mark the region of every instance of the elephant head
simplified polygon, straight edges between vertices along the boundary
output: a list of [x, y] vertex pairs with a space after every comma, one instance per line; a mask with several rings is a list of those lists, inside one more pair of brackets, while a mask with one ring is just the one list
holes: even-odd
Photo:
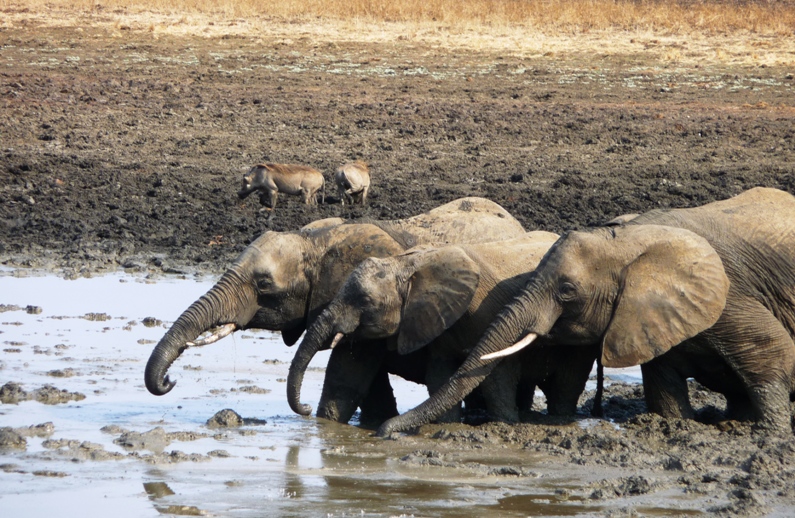
[[445, 247], [439, 249], [417, 250], [397, 257], [367, 259], [357, 266], [347, 279], [335, 298], [309, 328], [291, 364], [287, 385], [289, 404], [295, 412], [304, 415], [310, 415], [313, 408], [300, 402], [300, 389], [305, 370], [316, 353], [326, 346], [335, 347], [343, 337], [371, 340], [372, 346], [383, 346], [383, 342], [375, 339], [395, 337], [398, 353], [405, 355], [424, 347], [445, 331], [465, 313], [475, 293], [480, 277], [480, 267], [459, 247]]
[[546, 336], [563, 345], [602, 345], [601, 362], [608, 367], [623, 367], [641, 364], [663, 354], [679, 343], [711, 327], [719, 318], [726, 303], [729, 283], [721, 258], [706, 240], [687, 230], [663, 226], [631, 225], [603, 228], [588, 232], [572, 232], [560, 238], [544, 257], [525, 288], [503, 309], [457, 372], [436, 394], [416, 408], [383, 424], [379, 431], [379, 436], [410, 428], [434, 419], [438, 399], [464, 398], [490, 371], [495, 359], [515, 353], [531, 344], [538, 336]]
[[[398, 254], [410, 247], [422, 244], [469, 243], [498, 241], [523, 235], [524, 230], [515, 218], [497, 204], [483, 198], [463, 198], [445, 204], [425, 213], [402, 220], [339, 224], [338, 217], [309, 224], [299, 231], [285, 233], [269, 232], [260, 237], [245, 250], [211, 290], [188, 308], [178, 319], [152, 352], [145, 373], [146, 386], [154, 395], [163, 395], [172, 389], [173, 383], [165, 375], [170, 366], [187, 346], [209, 343], [237, 329], [257, 328], [281, 331], [285, 344], [292, 345], [337, 292], [353, 267], [367, 257], [385, 257]], [[197, 337], [215, 326], [222, 326], [210, 338], [193, 342]]]
[[[248, 246], [212, 288], [183, 312], [153, 350], [145, 370], [145, 383], [151, 394], [162, 395], [172, 390], [174, 383], [166, 375], [168, 368], [188, 346], [210, 343], [235, 330], [253, 328], [281, 331], [284, 342], [288, 345], [294, 344], [305, 329], [308, 320], [316, 316], [334, 295], [352, 268], [367, 256], [384, 257], [402, 252], [403, 248], [383, 230], [371, 224], [334, 224], [339, 220], [332, 220], [329, 224], [317, 223], [296, 232], [267, 232]], [[220, 330], [207, 339], [195, 340], [201, 334], [219, 326]]]

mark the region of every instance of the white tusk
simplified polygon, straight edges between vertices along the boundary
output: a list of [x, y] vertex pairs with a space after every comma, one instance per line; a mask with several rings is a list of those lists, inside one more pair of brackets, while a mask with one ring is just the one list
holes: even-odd
[[232, 323], [228, 323], [218, 327], [209, 337], [185, 343], [188, 347], [203, 346], [216, 342], [232, 333], [236, 330], [236, 324]]
[[534, 333], [530, 333], [513, 345], [503, 350], [481, 356], [480, 360], [489, 360], [506, 356], [513, 354], [526, 347], [532, 343], [536, 339], [538, 335]]
[[344, 336], [345, 335], [341, 332], [336, 334], [330, 346], [331, 349], [334, 349], [339, 342]]

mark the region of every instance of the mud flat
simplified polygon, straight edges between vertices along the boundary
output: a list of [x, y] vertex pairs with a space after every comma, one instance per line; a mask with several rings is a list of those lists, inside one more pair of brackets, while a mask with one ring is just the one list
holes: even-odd
[[[90, 515], [153, 516], [158, 514], [258, 516], [266, 508], [280, 515], [337, 514], [444, 516], [498, 511], [504, 516], [549, 515], [702, 514], [786, 516], [794, 499], [795, 439], [755, 435], [749, 424], [722, 420], [723, 399], [696, 386], [691, 387], [699, 412], [699, 421], [666, 420], [646, 413], [637, 369], [607, 371], [606, 420], [590, 419], [592, 391], [583, 395], [578, 417], [563, 421], [544, 416], [543, 396], [538, 398], [538, 412], [522, 424], [428, 425], [412, 433], [378, 439], [367, 429], [294, 416], [286, 403], [284, 380], [292, 353], [272, 332], [241, 332], [210, 346], [186, 352], [171, 370], [180, 382], [169, 395], [157, 399], [144, 389], [142, 374], [150, 350], [176, 316], [213, 283], [210, 279], [116, 275], [68, 280], [53, 276], [1, 276], [3, 304], [19, 308], [0, 314], [2, 335], [0, 406], [0, 503], [15, 516], [43, 516], [77, 503]], [[306, 401], [318, 401], [327, 355], [319, 354], [308, 371], [304, 389]], [[424, 388], [393, 378], [401, 412], [424, 400]], [[28, 304], [42, 309], [38, 312], [25, 311]]]

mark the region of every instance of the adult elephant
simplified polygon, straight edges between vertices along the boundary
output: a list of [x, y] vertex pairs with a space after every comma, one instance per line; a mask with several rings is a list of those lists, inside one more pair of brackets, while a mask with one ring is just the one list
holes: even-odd
[[[145, 372], [146, 387], [153, 395], [167, 394], [175, 384], [166, 374], [169, 367], [188, 346], [210, 343], [236, 330], [255, 328], [280, 331], [287, 346], [295, 343], [307, 326], [334, 296], [353, 267], [367, 257], [384, 257], [394, 255], [419, 244], [440, 244], [496, 241], [524, 234], [524, 230], [517, 220], [497, 204], [483, 198], [463, 198], [438, 207], [426, 213], [403, 220], [342, 223], [338, 219], [322, 220], [294, 232], [267, 232], [246, 248], [212, 288], [181, 314], [151, 353]], [[383, 371], [374, 381], [382, 391], [390, 390], [387, 374]], [[202, 334], [213, 329], [217, 330], [207, 339], [195, 340]], [[375, 401], [374, 408], [385, 405], [384, 401]], [[359, 387], [365, 394], [370, 387]]]
[[[387, 348], [407, 356], [425, 348], [428, 352], [421, 366], [429, 393], [433, 393], [453, 375], [497, 314], [524, 286], [541, 258], [558, 238], [556, 234], [536, 230], [520, 238], [495, 243], [416, 248], [398, 256], [365, 259], [352, 272], [334, 299], [308, 329], [291, 365], [287, 385], [288, 401], [295, 413], [310, 415], [313, 408], [300, 402], [300, 390], [305, 370], [316, 353], [330, 344], [334, 354], [353, 356], [368, 354], [387, 360]], [[529, 410], [537, 384], [546, 393], [550, 414], [573, 414], [596, 357], [596, 347], [568, 351], [555, 347], [542, 347], [526, 352], [520, 362], [504, 362], [484, 380], [481, 389], [490, 419], [512, 422], [519, 421], [520, 401]], [[356, 408], [344, 386], [370, 374], [351, 361], [341, 369], [328, 369], [319, 407], [319, 414], [346, 423]], [[449, 410], [438, 420], [457, 421], [461, 418], [459, 401], [443, 402], [442, 406]], [[349, 338], [344, 344], [337, 345], [343, 337]], [[521, 376], [523, 394], [518, 394]]]
[[[774, 431], [790, 430], [790, 402], [795, 374], [795, 198], [784, 191], [757, 187], [736, 197], [695, 208], [651, 211], [618, 226], [571, 233], [561, 238], [543, 259], [529, 284], [500, 314], [458, 372], [439, 393], [450, 399], [463, 396], [492, 368], [491, 359], [516, 352], [541, 336], [552, 336], [556, 342], [570, 345], [601, 344], [601, 362], [609, 368], [641, 365], [647, 409], [667, 417], [693, 417], [686, 381], [689, 377], [726, 396], [729, 416], [753, 418], [761, 428]], [[407, 414], [384, 423], [379, 434], [404, 429], [433, 415], [433, 402], [429, 400]]]

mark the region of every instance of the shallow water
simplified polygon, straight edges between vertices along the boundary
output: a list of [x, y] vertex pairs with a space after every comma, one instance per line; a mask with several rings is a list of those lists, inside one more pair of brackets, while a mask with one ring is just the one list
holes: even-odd
[[[0, 405], [0, 427], [22, 428], [52, 421], [55, 431], [48, 437], [27, 437], [26, 451], [0, 451], [0, 506], [3, 516], [51, 516], [66, 509], [81, 509], [82, 516], [156, 516], [161, 514], [235, 516], [312, 516], [377, 515], [454, 516], [498, 511], [502, 516], [565, 515], [598, 512], [596, 504], [562, 496], [561, 489], [576, 482], [568, 473], [540, 463], [529, 453], [517, 459], [514, 451], [483, 456], [471, 448], [446, 454], [462, 467], [449, 469], [402, 462], [400, 458], [420, 448], [411, 438], [394, 442], [373, 438], [368, 430], [296, 416], [286, 403], [284, 379], [294, 350], [284, 346], [279, 336], [269, 332], [239, 332], [215, 344], [186, 351], [169, 372], [179, 382], [172, 392], [159, 398], [148, 394], [143, 383], [143, 368], [152, 349], [175, 318], [214, 283], [211, 279], [144, 278], [121, 275], [66, 280], [51, 276], [14, 276], [6, 273], [0, 277], [0, 303], [22, 308], [0, 313], [0, 385], [13, 381], [29, 393], [48, 384], [85, 395], [85, 399], [53, 405], [32, 401]], [[203, 437], [181, 437], [147, 449], [129, 450], [113, 442], [125, 430], [145, 433], [157, 427], [171, 432], [192, 432]], [[302, 394], [304, 402], [318, 401], [328, 352], [316, 356], [305, 378]], [[244, 417], [268, 421], [235, 429], [212, 430], [205, 426], [206, 420], [227, 407]], [[425, 399], [425, 388], [393, 378], [400, 411], [405, 411]], [[519, 465], [531, 474], [506, 478], [466, 467], [467, 463], [489, 466]], [[77, 441], [73, 448], [54, 448], [46, 439]], [[92, 449], [106, 454], [107, 460], [88, 460], [84, 452]], [[612, 374], [637, 380], [637, 370]], [[25, 311], [27, 305], [40, 307], [41, 313]], [[77, 444], [91, 442], [81, 451]], [[120, 428], [102, 431], [109, 424]]]

